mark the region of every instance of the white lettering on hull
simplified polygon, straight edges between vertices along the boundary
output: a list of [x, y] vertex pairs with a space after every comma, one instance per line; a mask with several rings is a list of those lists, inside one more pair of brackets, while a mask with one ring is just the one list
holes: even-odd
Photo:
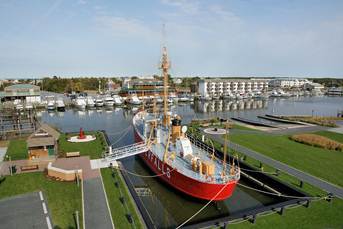
[[144, 153], [144, 156], [149, 163], [150, 165], [154, 166], [157, 170], [166, 175], [166, 177], [170, 179], [171, 177], [171, 171], [168, 165], [165, 165], [165, 163], [160, 161], [151, 151], [148, 151]]

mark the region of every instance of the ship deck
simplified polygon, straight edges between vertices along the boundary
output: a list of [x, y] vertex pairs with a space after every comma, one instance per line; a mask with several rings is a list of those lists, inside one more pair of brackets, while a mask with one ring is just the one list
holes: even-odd
[[[238, 180], [237, 173], [234, 175], [230, 175], [230, 166], [228, 163], [226, 166], [226, 176], [224, 180], [221, 174], [223, 170], [223, 162], [216, 158], [213, 161], [215, 167], [215, 171], [214, 175], [210, 177], [208, 176], [202, 175], [198, 172], [194, 171], [190, 162], [185, 159], [178, 154], [177, 153], [175, 159], [170, 161], [168, 164], [179, 172], [189, 177], [203, 182], [220, 184], [226, 183], [231, 180]], [[160, 143], [156, 143], [151, 145], [151, 151], [158, 157], [160, 161], [163, 161], [164, 154], [166, 146], [168, 140], [169, 130], [161, 126], [161, 138]], [[197, 156], [203, 161], [211, 161], [211, 157], [212, 149], [203, 147], [198, 144], [196, 145], [192, 143], [191, 145], [192, 147], [193, 155]], [[134, 118], [134, 124], [136, 129], [141, 137], [141, 138], [145, 140], [144, 133], [144, 122], [150, 122], [157, 119], [152, 115], [147, 113], [143, 118]], [[149, 126], [146, 131], [146, 136], [149, 136], [150, 130]], [[173, 147], [171, 143], [169, 146], [169, 152], [173, 151]]]

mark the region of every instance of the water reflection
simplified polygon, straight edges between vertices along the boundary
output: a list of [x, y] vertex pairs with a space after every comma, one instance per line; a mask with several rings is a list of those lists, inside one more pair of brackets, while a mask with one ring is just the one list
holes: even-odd
[[197, 101], [195, 104], [195, 108], [197, 112], [206, 113], [211, 112], [230, 111], [241, 110], [260, 109], [264, 109], [268, 107], [268, 100], [255, 100], [251, 99], [249, 100], [228, 101], [222, 100], [208, 101], [204, 102], [202, 101]]

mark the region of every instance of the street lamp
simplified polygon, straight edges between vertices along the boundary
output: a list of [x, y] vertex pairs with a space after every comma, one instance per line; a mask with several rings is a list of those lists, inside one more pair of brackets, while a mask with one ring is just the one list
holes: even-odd
[[11, 156], [7, 155], [6, 154], [6, 159], [9, 160], [9, 165], [10, 175], [12, 176], [13, 175], [12, 170], [11, 160]]

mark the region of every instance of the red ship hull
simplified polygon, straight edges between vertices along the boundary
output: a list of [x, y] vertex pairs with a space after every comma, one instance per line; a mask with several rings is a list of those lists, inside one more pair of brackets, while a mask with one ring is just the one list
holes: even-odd
[[[147, 152], [140, 154], [140, 156], [147, 166], [156, 174], [165, 174], [158, 177], [178, 190], [191, 196], [199, 199], [208, 200], [220, 201], [229, 198], [232, 194], [236, 186], [237, 181], [232, 181], [226, 184], [205, 183], [184, 175], [176, 170], [173, 170], [173, 168], [159, 159], [155, 154], [148, 150]], [[136, 142], [144, 141], [135, 130], [135, 138]]]

